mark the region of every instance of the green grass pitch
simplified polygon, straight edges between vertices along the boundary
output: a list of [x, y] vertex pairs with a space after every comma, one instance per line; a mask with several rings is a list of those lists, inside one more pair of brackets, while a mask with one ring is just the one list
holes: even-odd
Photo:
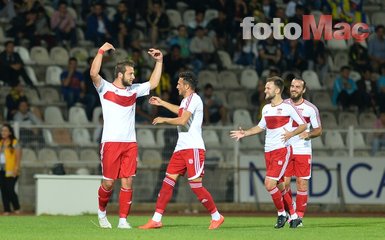
[[375, 217], [377, 218], [349, 217], [344, 218], [336, 217], [309, 217], [304, 219], [304, 227], [296, 229], [290, 229], [287, 223], [283, 229], [273, 229], [276, 218], [272, 217], [257, 217], [225, 216], [225, 223], [218, 230], [208, 230], [210, 216], [164, 216], [163, 221], [164, 228], [152, 230], [141, 230], [136, 227], [147, 222], [150, 216], [129, 216], [128, 220], [134, 228], [129, 230], [117, 229], [118, 216], [114, 215], [108, 217], [114, 229], [101, 229], [97, 227], [97, 217], [92, 215], [83, 216], [18, 216], [0, 217], [0, 240], [36, 239], [40, 240], [47, 239], [67, 239], [72, 240], [83, 239], [113, 239], [140, 240], [144, 239], [165, 240], [181, 240], [186, 239], [197, 240], [202, 239], [219, 240], [266, 239], [270, 240], [295, 239], [323, 240], [328, 239], [338, 240], [349, 239], [385, 239], [385, 218]]

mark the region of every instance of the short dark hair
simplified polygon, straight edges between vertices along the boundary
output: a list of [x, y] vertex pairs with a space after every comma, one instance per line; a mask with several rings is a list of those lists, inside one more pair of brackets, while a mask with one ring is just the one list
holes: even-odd
[[204, 90], [211, 89], [213, 89], [213, 85], [209, 83], [207, 83], [204, 88]]
[[340, 69], [341, 72], [345, 70], [349, 70], [350, 72], [351, 68], [349, 66], [345, 65], [346, 66], [342, 66]]
[[135, 63], [133, 61], [129, 60], [126, 61], [118, 62], [115, 67], [114, 72], [114, 77], [117, 78], [119, 73], [122, 73], [124, 76], [124, 74], [126, 70], [126, 66], [133, 67], [133, 68], [135, 67]]
[[281, 77], [275, 76], [269, 78], [268, 79], [267, 77], [266, 82], [273, 82], [275, 86], [276, 86], [280, 89], [280, 93], [282, 93], [284, 89], [284, 81]]
[[375, 28], [375, 32], [376, 32], [381, 29], [385, 29], [385, 26], [381, 24], [377, 25]]
[[305, 90], [306, 86], [306, 81], [305, 80], [301, 78], [296, 77], [291, 80], [298, 80], [303, 82], [303, 87]]
[[8, 46], [10, 44], [15, 44], [13, 40], [7, 40], [4, 44], [4, 46]]
[[194, 73], [187, 71], [185, 72], [183, 72], [179, 73], [179, 78], [182, 78], [184, 81], [185, 82], [189, 84], [194, 91], [197, 87], [198, 83], [198, 81]]

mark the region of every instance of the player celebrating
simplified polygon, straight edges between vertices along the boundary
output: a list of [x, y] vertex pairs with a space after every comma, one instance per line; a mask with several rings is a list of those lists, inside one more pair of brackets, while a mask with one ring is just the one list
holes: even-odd
[[104, 43], [100, 48], [92, 63], [90, 71], [90, 75], [94, 85], [99, 95], [102, 107], [104, 122], [100, 153], [103, 179], [98, 191], [99, 207], [98, 212], [99, 224], [101, 228], [112, 228], [106, 216], [106, 207], [112, 193], [114, 181], [119, 178], [121, 179], [121, 186], [119, 198], [119, 221], [118, 228], [123, 228], [127, 229], [132, 228], [126, 219], [130, 210], [133, 190], [132, 189], [133, 176], [135, 176], [137, 167], [137, 156], [138, 150], [136, 141], [135, 126], [135, 106], [137, 97], [148, 95], [150, 90], [156, 88], [160, 80], [163, 62], [163, 55], [158, 49], [149, 49], [148, 53], [152, 56], [156, 63], [149, 81], [142, 84], [132, 84], [135, 78], [134, 73], [134, 66], [133, 62], [128, 61], [117, 63], [114, 73], [114, 82], [110, 83], [101, 77], [99, 73], [104, 52], [116, 49], [109, 43]]
[[[291, 196], [290, 184], [292, 176], [296, 176], [296, 187], [297, 191], [296, 200], [296, 211], [298, 218], [290, 221], [290, 227], [295, 228], [302, 225], [302, 219], [307, 206], [308, 192], [308, 181], [311, 176], [311, 162], [312, 158], [311, 139], [319, 136], [322, 134], [322, 130], [318, 108], [302, 97], [306, 90], [306, 83], [303, 79], [294, 78], [291, 83], [290, 90], [290, 99], [286, 99], [285, 102], [289, 103], [295, 106], [295, 107], [302, 116], [308, 125], [307, 130], [289, 140], [293, 148], [293, 154], [290, 160], [285, 173], [285, 191]], [[297, 127], [299, 125], [295, 122], [293, 122], [293, 127]]]
[[[240, 139], [244, 137], [254, 135], [266, 130], [265, 143], [265, 162], [266, 166], [265, 187], [271, 196], [278, 213], [277, 223], [275, 224], [275, 228], [282, 228], [285, 224], [288, 218], [285, 212], [283, 198], [290, 203], [290, 213], [293, 220], [297, 218], [290, 200], [285, 198], [290, 196], [286, 194], [283, 196], [281, 192], [277, 187], [278, 182], [284, 182], [283, 176], [291, 154], [292, 149], [288, 142], [290, 138], [299, 134], [306, 129], [306, 124], [304, 120], [295, 108], [290, 104], [284, 102], [281, 96], [284, 88], [284, 83], [282, 79], [278, 77], [272, 77], [267, 79], [265, 86], [265, 100], [270, 101], [270, 104], [265, 105], [262, 110], [262, 117], [258, 125], [247, 130], [239, 129], [230, 132], [230, 136], [238, 141]], [[300, 125], [293, 131], [287, 131], [292, 129], [292, 124], [293, 120]]]
[[157, 97], [150, 97], [150, 104], [164, 107], [178, 115], [178, 117], [172, 118], [157, 117], [153, 121], [153, 125], [165, 123], [177, 126], [178, 132], [178, 140], [173, 154], [168, 165], [163, 183], [157, 199], [155, 212], [152, 218], [144, 225], [138, 228], [145, 229], [161, 228], [162, 224], [161, 219], [166, 207], [172, 196], [175, 184], [179, 175], [183, 175], [187, 172], [189, 184], [192, 190], [198, 199], [211, 214], [212, 218], [209, 229], [216, 229], [224, 222], [224, 218], [218, 211], [210, 193], [202, 186], [202, 180], [204, 173], [205, 148], [202, 136], [203, 108], [203, 103], [200, 97], [195, 91], [197, 84], [196, 77], [190, 72], [181, 72], [179, 76], [177, 87], [179, 95], [183, 96], [183, 100], [179, 106], [168, 103]]

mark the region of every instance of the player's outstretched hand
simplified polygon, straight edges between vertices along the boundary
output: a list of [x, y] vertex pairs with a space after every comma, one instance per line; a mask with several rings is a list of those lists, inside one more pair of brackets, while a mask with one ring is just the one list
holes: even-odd
[[149, 103], [152, 105], [159, 106], [161, 106], [161, 103], [162, 101], [159, 97], [153, 96], [149, 99]]
[[164, 118], [162, 117], [158, 117], [154, 119], [152, 123], [154, 125], [164, 123]]
[[237, 141], [238, 141], [242, 138], [245, 137], [245, 132], [240, 126], [239, 130], [234, 130], [230, 131], [230, 137], [236, 140]]
[[100, 47], [101, 50], [106, 51], [111, 50], [115, 50], [114, 46], [110, 43], [106, 42]]
[[162, 62], [163, 60], [163, 55], [161, 51], [157, 49], [151, 48], [150, 48], [148, 52], [148, 54], [149, 54], [158, 62]]

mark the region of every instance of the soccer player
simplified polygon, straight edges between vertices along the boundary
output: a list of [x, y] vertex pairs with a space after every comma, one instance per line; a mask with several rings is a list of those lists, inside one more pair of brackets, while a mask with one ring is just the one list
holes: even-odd
[[[289, 140], [293, 148], [293, 154], [290, 160], [285, 173], [285, 190], [287, 194], [292, 195], [290, 187], [291, 177], [296, 175], [296, 187], [297, 191], [296, 200], [296, 212], [298, 218], [290, 221], [290, 227], [295, 228], [302, 225], [302, 219], [306, 210], [308, 195], [308, 182], [311, 176], [311, 166], [312, 156], [311, 139], [322, 135], [322, 130], [319, 113], [317, 107], [302, 97], [306, 90], [306, 82], [301, 79], [295, 78], [291, 81], [290, 92], [290, 98], [285, 100], [285, 102], [292, 104], [300, 113], [308, 125], [307, 130]], [[293, 122], [293, 127], [297, 127], [299, 125], [295, 122]]]
[[151, 48], [148, 52], [156, 62], [155, 66], [149, 81], [141, 84], [132, 84], [135, 78], [134, 73], [134, 63], [129, 61], [119, 62], [115, 67], [113, 83], [108, 82], [99, 75], [102, 62], [103, 54], [107, 51], [116, 49], [110, 43], [106, 42], [99, 49], [92, 63], [90, 70], [90, 75], [94, 85], [99, 95], [102, 107], [104, 123], [100, 150], [103, 179], [98, 191], [99, 207], [98, 212], [99, 224], [101, 228], [112, 228], [106, 216], [106, 206], [111, 196], [114, 183], [116, 179], [121, 179], [121, 186], [119, 198], [119, 221], [118, 228], [122, 228], [127, 229], [132, 228], [126, 219], [130, 210], [133, 190], [132, 189], [133, 177], [135, 176], [137, 167], [137, 156], [138, 150], [136, 141], [135, 126], [135, 106], [137, 97], [148, 95], [150, 90], [156, 88], [159, 82], [161, 74], [163, 62], [163, 55], [161, 51]]
[[[292, 220], [297, 218], [290, 199], [285, 199], [290, 196], [288, 194], [282, 195], [281, 191], [277, 188], [278, 183], [284, 181], [284, 173], [290, 158], [292, 147], [288, 144], [288, 140], [292, 137], [298, 135], [306, 129], [306, 124], [304, 120], [293, 105], [284, 102], [281, 95], [284, 89], [284, 81], [279, 77], [272, 77], [267, 79], [264, 92], [266, 100], [271, 103], [265, 105], [262, 110], [262, 117], [258, 125], [247, 130], [239, 129], [230, 132], [230, 136], [238, 141], [239, 139], [260, 133], [266, 129], [265, 144], [264, 148], [265, 152], [266, 175], [265, 178], [265, 187], [270, 194], [278, 212], [278, 216], [275, 228], [283, 228], [288, 218], [285, 211], [283, 198], [290, 203], [290, 212]], [[297, 122], [299, 125], [295, 130], [291, 131], [293, 121]]]
[[210, 193], [202, 185], [202, 180], [204, 173], [205, 147], [202, 137], [203, 107], [203, 103], [200, 97], [195, 91], [197, 84], [197, 78], [190, 72], [180, 72], [177, 87], [179, 94], [183, 99], [179, 106], [168, 103], [158, 97], [150, 97], [150, 104], [158, 106], [162, 106], [178, 115], [174, 118], [157, 117], [153, 121], [154, 125], [163, 123], [177, 126], [178, 132], [178, 140], [173, 154], [169, 162], [160, 192], [159, 192], [154, 215], [147, 223], [139, 228], [146, 229], [161, 228], [162, 224], [161, 220], [167, 205], [172, 196], [174, 187], [178, 177], [187, 173], [189, 184], [192, 190], [198, 199], [211, 214], [212, 219], [208, 229], [217, 229], [224, 222], [224, 218], [218, 211]]

